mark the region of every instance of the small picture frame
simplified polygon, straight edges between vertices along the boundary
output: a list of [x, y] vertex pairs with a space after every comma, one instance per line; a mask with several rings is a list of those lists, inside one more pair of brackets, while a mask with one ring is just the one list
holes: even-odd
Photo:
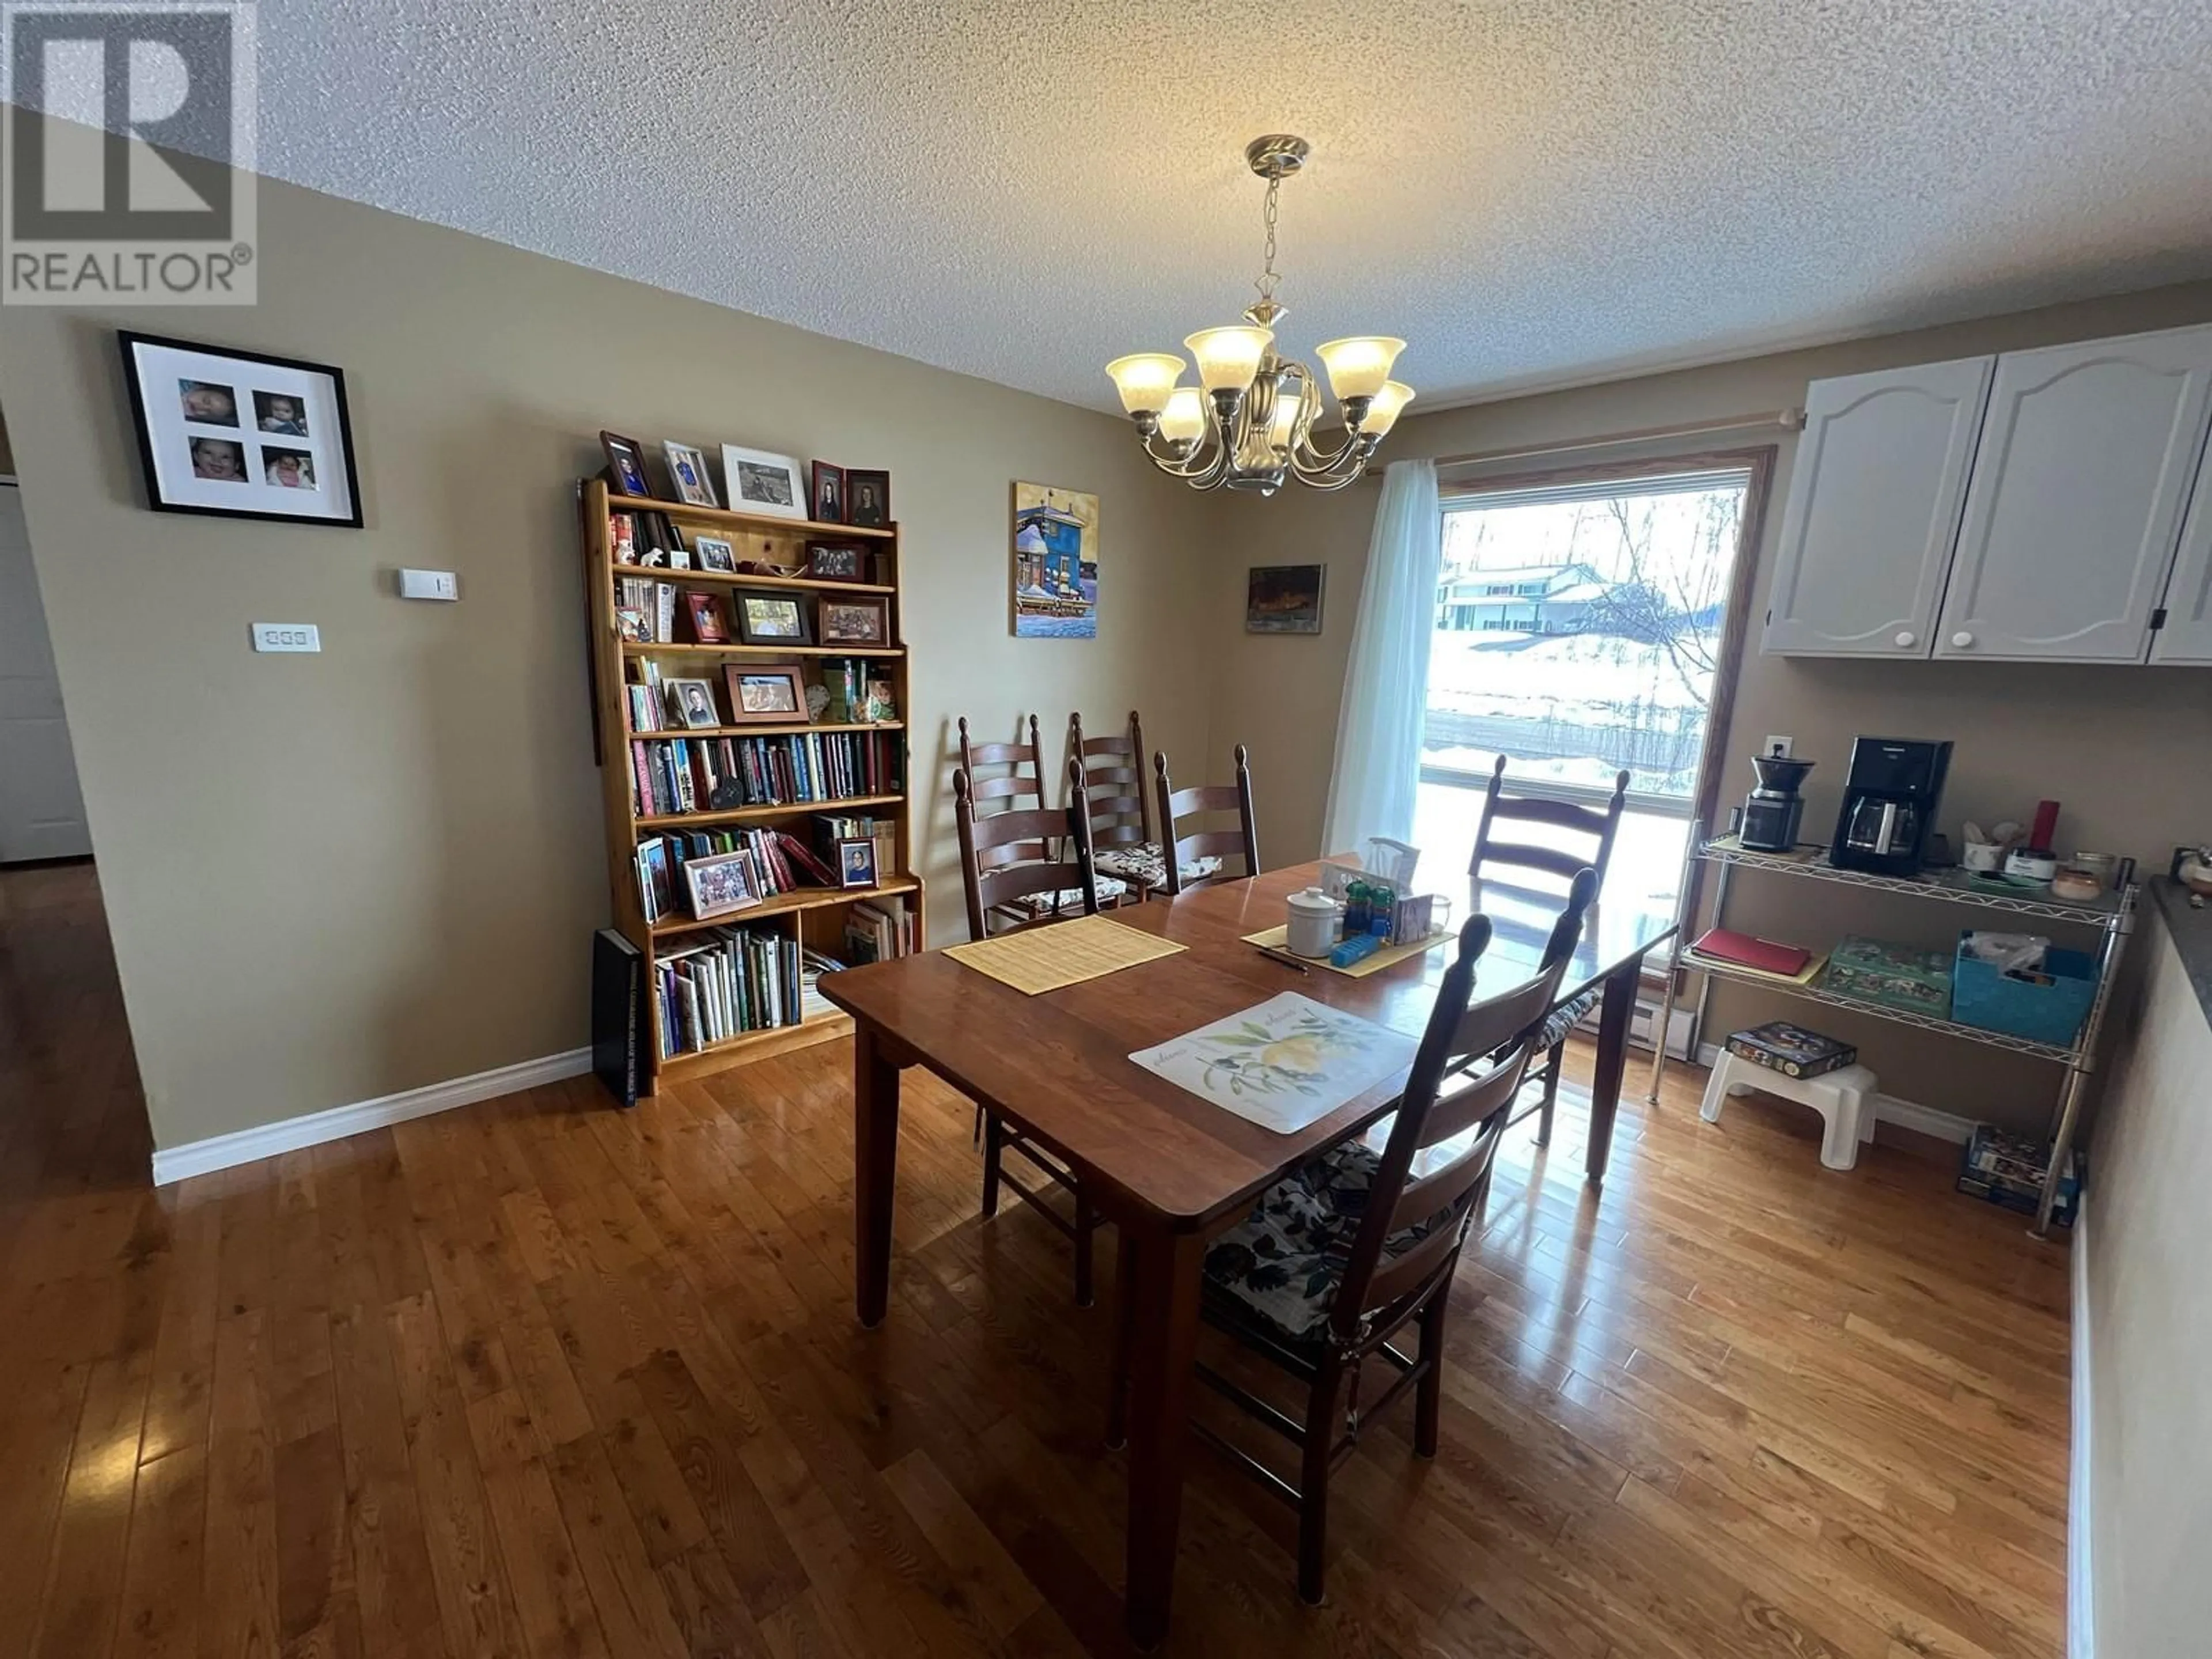
[[846, 517], [843, 522], [856, 526], [883, 528], [891, 521], [889, 471], [881, 470], [846, 469]]
[[697, 556], [699, 568], [703, 571], [727, 574], [735, 574], [736, 558], [733, 544], [726, 538], [697, 535], [693, 539], [693, 550]]
[[664, 440], [663, 447], [672, 484], [678, 498], [687, 504], [713, 508], [720, 506], [714, 491], [704, 453], [697, 448]]
[[723, 451], [726, 489], [731, 511], [804, 520], [808, 517], [809, 503], [805, 476], [799, 462], [787, 456], [725, 444]]
[[887, 597], [877, 596], [833, 597], [823, 595], [817, 601], [818, 641], [824, 645], [881, 646], [889, 643], [890, 605]]
[[1322, 605], [1327, 566], [1322, 564], [1249, 567], [1245, 632], [1254, 634], [1315, 635], [1322, 633]]
[[725, 644], [730, 642], [729, 626], [720, 596], [712, 592], [686, 592], [683, 596], [685, 611], [694, 642], [703, 644]]
[[893, 683], [889, 678], [876, 678], [866, 680], [864, 719], [870, 723], [892, 722], [900, 719]]
[[876, 844], [872, 837], [836, 837], [836, 868], [841, 887], [846, 889], [872, 888], [877, 884]]
[[850, 543], [809, 542], [806, 545], [806, 575], [811, 580], [860, 582], [866, 579], [867, 559], [865, 550]]
[[620, 638], [627, 642], [651, 643], [651, 634], [646, 612], [641, 609], [620, 606], [615, 612]]
[[747, 645], [811, 645], [814, 643], [804, 595], [781, 591], [738, 588], [732, 594], [740, 640]]
[[714, 699], [712, 681], [703, 678], [671, 678], [662, 681], [663, 693], [671, 717], [686, 730], [715, 729], [722, 723]]
[[158, 511], [360, 527], [363, 525], [343, 373], [335, 367], [123, 331], [118, 331], [149, 508]]
[[730, 725], [805, 725], [811, 722], [808, 691], [802, 668], [797, 663], [778, 664], [732, 663], [725, 665], [724, 674], [730, 707]]
[[693, 918], [702, 921], [759, 905], [762, 899], [749, 851], [740, 850], [726, 854], [687, 859], [682, 866]]
[[653, 494], [647, 471], [644, 449], [636, 441], [604, 429], [599, 434], [607, 461], [611, 489], [625, 497], [653, 499]]
[[811, 518], [818, 523], [840, 524], [845, 522], [846, 475], [844, 468], [817, 459], [811, 463]]

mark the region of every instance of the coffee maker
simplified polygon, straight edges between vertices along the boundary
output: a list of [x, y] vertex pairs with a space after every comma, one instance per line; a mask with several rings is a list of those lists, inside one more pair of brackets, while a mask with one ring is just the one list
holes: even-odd
[[1953, 746], [1951, 742], [1861, 737], [1856, 739], [1830, 857], [1836, 867], [1894, 876], [1917, 875], [1936, 817]]
[[1759, 783], [1745, 799], [1739, 833], [1740, 844], [1747, 850], [1789, 853], [1796, 847], [1804, 803], [1797, 790], [1815, 762], [1795, 759], [1778, 754], [1754, 757], [1753, 763]]

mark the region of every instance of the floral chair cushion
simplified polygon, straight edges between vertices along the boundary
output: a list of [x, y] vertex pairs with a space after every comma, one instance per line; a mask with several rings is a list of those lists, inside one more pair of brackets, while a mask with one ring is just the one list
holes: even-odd
[[[1057, 914], [1069, 916], [1084, 915], [1084, 899], [1080, 888], [1069, 889], [1032, 894], [1004, 902], [1004, 907], [1035, 919]], [[1109, 904], [1125, 896], [1128, 890], [1126, 882], [1100, 875], [1095, 880], [1100, 904]]]
[[1594, 988], [1559, 1006], [1547, 1018], [1534, 1047], [1533, 1054], [1540, 1055], [1562, 1042], [1599, 1002], [1601, 992]]
[[[1159, 843], [1146, 842], [1097, 851], [1094, 856], [1095, 867], [1102, 873], [1125, 878], [1146, 890], [1164, 890], [1167, 884], [1164, 858]], [[1207, 856], [1183, 862], [1180, 867], [1180, 877], [1185, 884], [1203, 880], [1218, 874], [1224, 866], [1221, 857]]]
[[[1203, 1270], [1208, 1294], [1230, 1297], [1293, 1341], [1312, 1342], [1322, 1335], [1366, 1207], [1368, 1193], [1379, 1167], [1379, 1154], [1364, 1139], [1354, 1139], [1334, 1147], [1265, 1191], [1249, 1216], [1209, 1247]], [[1453, 1218], [1449, 1208], [1388, 1237], [1383, 1248], [1386, 1260], [1400, 1255]]]

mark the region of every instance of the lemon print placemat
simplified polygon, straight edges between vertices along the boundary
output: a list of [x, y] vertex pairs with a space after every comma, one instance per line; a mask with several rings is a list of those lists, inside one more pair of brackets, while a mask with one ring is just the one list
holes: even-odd
[[1261, 1005], [1221, 1019], [1156, 1047], [1132, 1054], [1128, 1059], [1225, 1110], [1279, 1133], [1296, 1133], [1408, 1067], [1419, 1046], [1415, 1039], [1293, 993], [1284, 993]]

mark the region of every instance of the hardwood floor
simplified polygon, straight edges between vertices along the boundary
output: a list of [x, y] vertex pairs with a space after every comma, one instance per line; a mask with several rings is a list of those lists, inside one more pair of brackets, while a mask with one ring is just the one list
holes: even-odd
[[[149, 1141], [90, 868], [0, 872], [0, 1656], [815, 1656], [1121, 1653], [1121, 1463], [1100, 1446], [1111, 1298], [1073, 1308], [1063, 1240], [1019, 1206], [982, 1224], [968, 1104], [927, 1079], [908, 1086], [891, 1320], [869, 1334], [852, 1317], [849, 1047], [833, 1044], [705, 1079], [625, 1115], [582, 1079], [155, 1191], [147, 1185]], [[1850, 1176], [1820, 1172], [1809, 1129], [1783, 1107], [1741, 1102], [1706, 1127], [1686, 1079], [1656, 1110], [1626, 1105], [1603, 1202], [1584, 1196], [1574, 1106], [1548, 1158], [1516, 1132], [1455, 1293], [1441, 1455], [1412, 1457], [1409, 1407], [1374, 1424], [1338, 1474], [1328, 1605], [1307, 1610], [1293, 1594], [1290, 1510], [1196, 1446], [1170, 1650], [1179, 1653], [1954, 1659], [2061, 1653], [2068, 1430], [2065, 1254], [2027, 1241], [2017, 1219], [1948, 1194], [1945, 1170], [1874, 1147]]]

